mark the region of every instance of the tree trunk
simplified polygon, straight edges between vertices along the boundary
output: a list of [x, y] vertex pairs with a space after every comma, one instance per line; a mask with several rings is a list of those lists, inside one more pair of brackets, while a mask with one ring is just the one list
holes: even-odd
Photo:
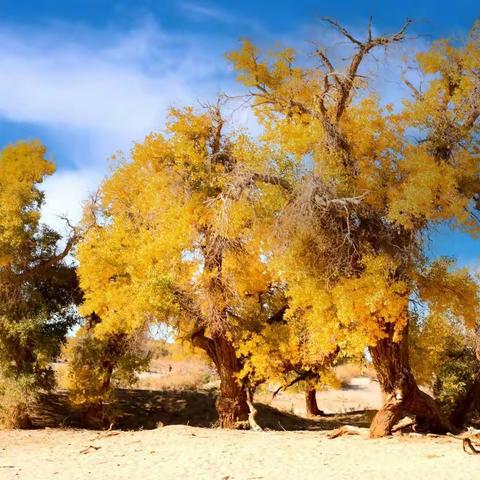
[[213, 335], [213, 342], [215, 349], [216, 364], [220, 379], [220, 394], [217, 398], [216, 403], [216, 407], [219, 418], [219, 423], [222, 428], [238, 428], [240, 422], [248, 420], [249, 409], [247, 402], [247, 395], [246, 388], [240, 384], [237, 375], [242, 368], [238, 359], [233, 344], [222, 334]]
[[249, 409], [247, 402], [247, 393], [246, 386], [241, 384], [237, 376], [242, 367], [240, 362], [236, 355], [235, 348], [223, 332], [217, 332], [210, 338], [205, 336], [205, 328], [202, 327], [196, 330], [192, 336], [192, 340], [195, 346], [199, 347], [205, 350], [215, 365], [220, 378], [220, 392], [216, 401], [216, 408], [219, 418], [219, 424], [221, 428], [240, 428], [240, 422], [248, 421]]
[[316, 399], [316, 391], [314, 387], [307, 385], [305, 392], [306, 410], [307, 416], [311, 417], [315, 416], [324, 415], [324, 412], [319, 409]]
[[449, 422], [442, 414], [434, 399], [419, 389], [410, 367], [408, 353], [408, 328], [405, 329], [399, 341], [393, 341], [393, 326], [389, 325], [386, 331], [387, 337], [378, 341], [376, 345], [369, 348], [373, 363], [376, 370], [382, 393], [383, 404], [372, 421], [370, 428], [370, 436], [375, 438], [390, 435], [393, 427], [404, 415], [415, 415], [417, 425], [426, 430], [438, 433], [443, 433], [451, 429]]

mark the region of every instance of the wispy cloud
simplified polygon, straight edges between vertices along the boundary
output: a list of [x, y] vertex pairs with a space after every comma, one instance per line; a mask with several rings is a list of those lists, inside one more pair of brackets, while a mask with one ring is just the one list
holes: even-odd
[[[63, 158], [55, 158], [60, 165], [59, 172], [45, 183], [47, 198], [44, 217], [50, 224], [58, 225], [56, 213], [68, 213], [74, 220], [78, 220], [81, 202], [106, 172], [107, 158], [119, 149], [128, 151], [134, 141], [140, 141], [148, 132], [163, 130], [167, 109], [173, 105], [199, 105], [199, 101], [212, 100], [220, 93], [228, 89], [233, 80], [223, 56], [224, 45], [216, 47], [208, 44], [206, 39], [184, 35], [176, 35], [165, 32], [153, 21], [147, 20], [128, 32], [112, 29], [107, 32], [62, 25], [45, 30], [27, 31], [0, 26], [0, 71], [0, 116], [8, 122], [25, 122], [38, 125], [59, 139], [56, 145], [67, 158], [71, 169], [62, 168]], [[72, 139], [71, 145], [65, 145], [65, 139]]]
[[203, 48], [192, 38], [168, 36], [155, 25], [148, 24], [105, 43], [99, 37], [98, 42], [64, 44], [58, 31], [50, 36], [35, 32], [25, 37], [7, 29], [0, 30], [0, 42], [4, 47], [0, 53], [0, 114], [9, 120], [30, 122], [45, 125], [94, 131], [100, 134], [125, 134], [131, 139], [142, 135], [152, 128], [158, 128], [166, 110], [172, 103], [194, 102], [221, 89], [226, 72], [220, 51], [211, 48]]
[[231, 22], [234, 17], [230, 14], [221, 9], [201, 4], [190, 2], [185, 2], [180, 5], [182, 10], [190, 15], [195, 16], [205, 17], [216, 20], [224, 22]]
[[258, 35], [267, 37], [271, 35], [266, 28], [259, 22], [251, 18], [240, 15], [237, 13], [233, 13], [217, 7], [214, 7], [206, 3], [202, 3], [187, 1], [180, 4], [180, 10], [186, 14], [191, 20], [202, 21], [208, 20], [229, 25], [243, 25], [246, 29], [246, 33], [253, 32]]
[[[210, 34], [174, 34], [161, 28], [154, 20], [147, 18], [139, 22], [136, 27], [126, 31], [114, 25], [102, 31], [77, 25], [57, 24], [32, 30], [0, 24], [0, 116], [11, 122], [27, 122], [47, 129], [61, 140], [63, 154], [68, 155], [69, 170], [62, 166], [62, 158], [56, 158], [61, 166], [58, 173], [46, 183], [47, 201], [45, 216], [49, 223], [57, 225], [56, 213], [67, 213], [75, 220], [79, 218], [81, 201], [94, 189], [106, 171], [106, 158], [119, 149], [128, 151], [134, 141], [140, 141], [148, 132], [162, 130], [169, 105], [198, 105], [199, 101], [212, 100], [221, 92], [235, 93], [243, 90], [234, 81], [234, 75], [224, 58], [224, 51], [236, 46], [236, 37], [214, 37]], [[226, 23], [240, 22], [260, 30], [261, 26], [204, 3], [184, 2], [180, 7], [185, 13]], [[280, 40], [304, 50], [312, 47], [302, 39], [322, 38], [325, 44], [336, 44], [340, 39], [331, 31], [285, 32]], [[237, 118], [245, 125], [256, 125], [250, 112], [240, 111]], [[398, 85], [386, 87], [386, 96], [398, 99]], [[379, 77], [387, 78], [392, 68], [385, 65], [380, 67]], [[341, 57], [341, 49], [335, 48], [332, 54]], [[400, 57], [396, 54], [394, 65]], [[65, 149], [66, 138], [69, 142]]]

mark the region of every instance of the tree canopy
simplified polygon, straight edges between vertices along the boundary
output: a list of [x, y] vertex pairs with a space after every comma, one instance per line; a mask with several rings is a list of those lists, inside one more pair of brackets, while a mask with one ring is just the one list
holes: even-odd
[[[45, 148], [38, 142], [24, 143], [7, 146], [0, 154], [0, 360], [1, 380], [0, 391], [3, 401], [2, 418], [18, 418], [20, 423], [28, 422], [27, 408], [30, 396], [39, 388], [50, 388], [53, 384], [53, 373], [49, 364], [59, 353], [68, 330], [78, 319], [72, 305], [80, 299], [75, 270], [63, 261], [70, 251], [75, 240], [73, 235], [64, 246], [60, 247], [61, 235], [40, 223], [40, 211], [43, 201], [43, 194], [38, 187], [47, 175], [51, 175], [55, 169], [54, 165], [45, 158]], [[12, 408], [22, 410], [17, 413], [8, 410], [8, 396], [14, 396], [17, 388], [19, 403], [13, 403]]]
[[[82, 302], [78, 310], [85, 320], [69, 350], [71, 388], [82, 400], [102, 401], [116, 378], [130, 378], [148, 360], [139, 346], [150, 324], [168, 323], [177, 336], [204, 350], [217, 369], [221, 383], [216, 405], [222, 427], [236, 427], [255, 412], [251, 399], [257, 385], [273, 378], [284, 387], [305, 380], [309, 400], [313, 386], [334, 381], [331, 366], [346, 358], [360, 358], [368, 348], [383, 394], [383, 405], [371, 424], [371, 436], [386, 435], [404, 414], [416, 415], [418, 426], [438, 432], [452, 428], [436, 401], [418, 388], [417, 380], [445, 392], [449, 355], [458, 348], [467, 356], [472, 336], [478, 335], [480, 303], [477, 278], [467, 269], [458, 268], [452, 259], [429, 256], [429, 236], [434, 229], [444, 225], [476, 237], [480, 231], [480, 25], [476, 23], [463, 44], [441, 40], [404, 64], [406, 74], [397, 73], [407, 92], [399, 105], [386, 104], [370, 82], [364, 67], [373, 53], [384, 48], [386, 61], [395, 45], [405, 40], [409, 20], [395, 34], [375, 36], [370, 24], [364, 39], [353, 35], [334, 20], [326, 21], [349, 45], [347, 58], [334, 58], [326, 47], [317, 47], [307, 59], [290, 47], [263, 53], [248, 39], [227, 56], [245, 89], [245, 98], [261, 129], [258, 136], [238, 127], [229, 112], [229, 99], [198, 108], [171, 109], [164, 132], [150, 134], [126, 156], [117, 158], [112, 172], [85, 206], [82, 224], [60, 248], [61, 236], [39, 222], [43, 197], [38, 184], [55, 169], [38, 142], [9, 146], [0, 154], [0, 360], [7, 377], [27, 376], [38, 385], [49, 376], [48, 361], [54, 358], [77, 314], [71, 305]], [[77, 241], [79, 290], [74, 269], [65, 260]], [[480, 374], [471, 374], [468, 381], [480, 385]], [[414, 79], [407, 74], [414, 67], [419, 74]]]

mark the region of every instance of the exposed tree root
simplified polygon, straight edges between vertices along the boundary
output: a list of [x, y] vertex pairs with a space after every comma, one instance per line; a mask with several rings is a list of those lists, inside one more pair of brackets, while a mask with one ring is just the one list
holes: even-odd
[[473, 444], [470, 438], [464, 438], [463, 441], [463, 451], [470, 455], [480, 454], [480, 450], [477, 450]]
[[255, 417], [257, 413], [257, 409], [254, 407], [252, 395], [251, 391], [247, 391], [247, 399], [246, 397], [247, 404], [249, 408], [248, 420], [250, 427], [251, 430], [256, 431], [262, 431], [264, 430], [260, 427], [256, 421]]
[[472, 440], [479, 441], [480, 439], [480, 430], [474, 429], [470, 427], [467, 431], [459, 435], [456, 435], [451, 433], [447, 433], [447, 436], [458, 439], [462, 441], [462, 447], [465, 453], [471, 455], [475, 455], [480, 454], [480, 449], [475, 448], [480, 446], [478, 443], [473, 444]]

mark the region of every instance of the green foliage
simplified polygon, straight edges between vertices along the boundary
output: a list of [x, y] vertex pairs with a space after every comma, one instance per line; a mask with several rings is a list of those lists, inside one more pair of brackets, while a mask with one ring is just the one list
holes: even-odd
[[[438, 315], [434, 312], [430, 312], [425, 318], [415, 317], [416, 321], [411, 323], [410, 332], [410, 352], [412, 367], [419, 384], [432, 390], [435, 398], [447, 413], [451, 413], [469, 390], [479, 367], [475, 352], [475, 333], [465, 328], [462, 320], [450, 315]], [[442, 283], [438, 280], [437, 287]], [[444, 296], [443, 301], [447, 301]]]
[[34, 375], [24, 375], [15, 378], [6, 376], [0, 378], [0, 428], [27, 428], [31, 426], [29, 415], [31, 406], [37, 399], [36, 379]]
[[114, 388], [131, 387], [136, 381], [138, 372], [147, 368], [150, 360], [150, 353], [142, 347], [145, 341], [145, 336], [141, 333], [132, 334], [114, 333], [99, 338], [95, 336], [95, 328], [88, 328], [84, 326], [77, 332], [76, 336], [69, 341], [65, 349], [65, 356], [68, 363], [67, 386], [71, 401], [94, 418], [88, 420], [113, 420], [114, 414], [114, 405], [110, 405], [114, 398]]
[[[59, 254], [61, 235], [39, 222], [43, 196], [38, 187], [46, 175], [53, 174], [54, 165], [45, 159], [45, 148], [37, 142], [8, 146], [0, 155], [0, 375], [3, 379], [2, 404], [8, 406], [7, 410], [12, 413], [19, 412], [19, 426], [25, 423], [24, 418], [32, 397], [40, 389], [51, 389], [54, 377], [49, 363], [58, 356], [67, 332], [78, 319], [73, 306], [80, 298], [75, 269], [65, 263], [64, 259], [74, 244], [74, 238], [70, 239]], [[9, 424], [15, 425], [15, 415], [9, 415]], [[18, 410], [12, 405], [18, 400]]]
[[437, 367], [436, 371], [435, 380], [433, 384], [433, 392], [435, 397], [447, 412], [452, 412], [460, 400], [464, 398], [473, 383], [475, 375], [478, 369], [478, 361], [473, 350], [464, 345], [452, 341], [447, 347], [443, 360]]

